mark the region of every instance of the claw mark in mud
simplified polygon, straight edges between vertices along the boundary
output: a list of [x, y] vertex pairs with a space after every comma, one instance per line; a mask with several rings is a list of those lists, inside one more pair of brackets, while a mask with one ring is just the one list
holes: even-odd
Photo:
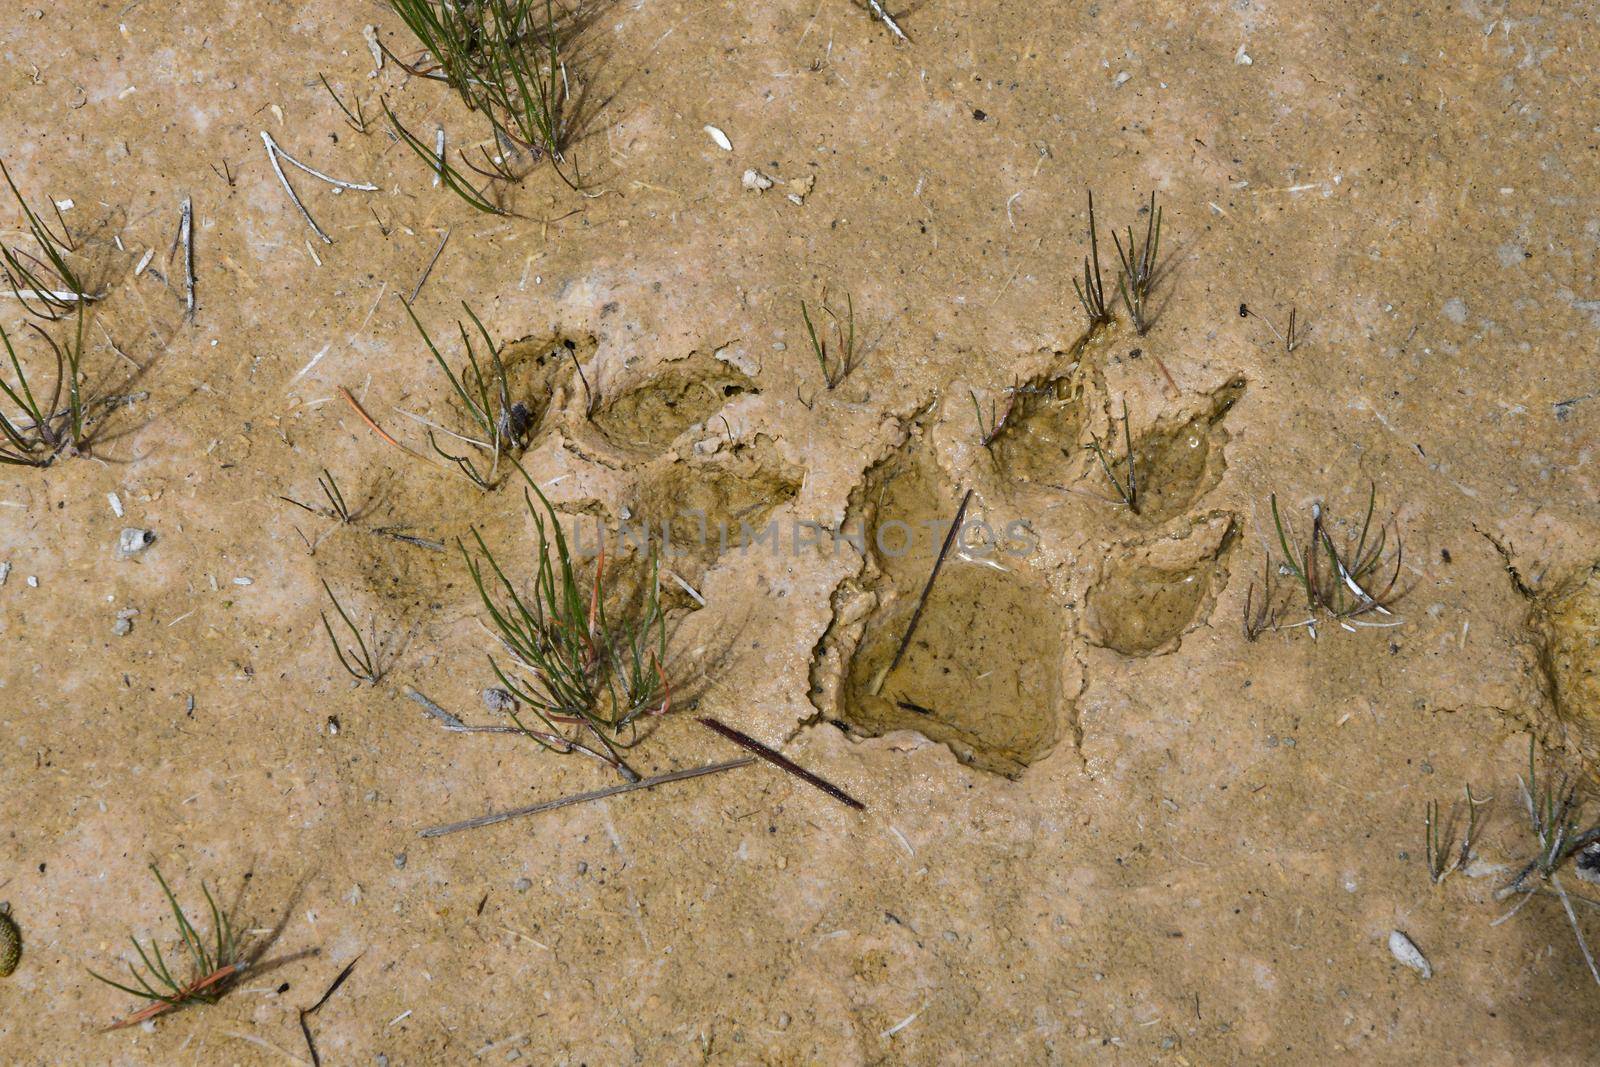
[[762, 535], [770, 514], [798, 494], [804, 472], [784, 462], [771, 438], [758, 434], [752, 441], [738, 443], [711, 456], [690, 460], [668, 459], [642, 473], [632, 495], [628, 514], [619, 531], [619, 541], [649, 536], [662, 551], [666, 565], [703, 571], [728, 549], [743, 546], [752, 551], [758, 549], [745, 543], [752, 537]]
[[[1074, 711], [1075, 695], [1068, 697], [1066, 622], [1049, 610], [1050, 592], [1028, 569], [1026, 561], [978, 544], [973, 537], [958, 538], [928, 594], [917, 629], [897, 665], [894, 659], [958, 506], [954, 487], [933, 460], [923, 426], [913, 423], [904, 445], [870, 469], [851, 498], [845, 527], [860, 529], [865, 546], [863, 571], [834, 590], [834, 617], [812, 663], [812, 700], [826, 715], [842, 720], [851, 730], [872, 736], [907, 728], [948, 746], [960, 760], [977, 768], [1013, 777], [1054, 748]], [[969, 520], [982, 510], [975, 504]]]
[[1225, 558], [1234, 540], [1234, 521], [1231, 515], [1217, 514], [1198, 520], [1179, 536], [1164, 538], [1107, 563], [1087, 599], [1087, 636], [1090, 643], [1131, 656], [1145, 656], [1170, 652], [1177, 648], [1183, 635], [1203, 621], [1227, 577]]
[[1230, 437], [1221, 422], [1245, 390], [1245, 379], [1237, 378], [1208, 394], [1198, 412], [1159, 423], [1136, 440], [1134, 461], [1140, 497], [1139, 519], [1148, 525], [1160, 524], [1182, 513], [1218, 484], [1225, 470], [1224, 447]]
[[1575, 744], [1589, 768], [1600, 768], [1600, 563], [1595, 563], [1554, 590], [1535, 598], [1529, 626], [1536, 638], [1541, 669], [1547, 680], [1559, 732]]
[[589, 360], [597, 349], [595, 337], [574, 338], [557, 335], [540, 338], [528, 337], [505, 344], [499, 354], [506, 376], [513, 411], [522, 425], [509, 428], [522, 431], [514, 436], [530, 437], [536, 434], [548, 411], [560, 383], [572, 382], [582, 394], [575, 366]]
[[593, 415], [593, 423], [614, 447], [638, 453], [656, 454], [669, 446], [685, 430], [708, 419], [736, 396], [759, 391], [750, 377], [712, 356], [697, 352], [682, 360], [661, 365], [644, 381], [606, 403]]

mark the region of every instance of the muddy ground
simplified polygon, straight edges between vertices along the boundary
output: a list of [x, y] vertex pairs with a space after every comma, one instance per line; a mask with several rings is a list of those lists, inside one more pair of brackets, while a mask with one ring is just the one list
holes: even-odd
[[[511, 194], [512, 219], [474, 213], [381, 129], [350, 130], [317, 80], [466, 146], [482, 132], [441, 84], [374, 67], [362, 27], [410, 52], [401, 23], [380, 3], [8, 4], [0, 14], [0, 153], [27, 196], [60, 200], [105, 296], [88, 317], [85, 372], [96, 396], [121, 396], [86, 456], [0, 474], [0, 890], [23, 934], [22, 963], [0, 986], [0, 1046], [8, 1063], [309, 1063], [297, 1017], [358, 954], [355, 971], [310, 1022], [326, 1063], [915, 1062], [1590, 1062], [1600, 1000], [1558, 900], [1537, 897], [1506, 923], [1494, 892], [1531, 845], [1516, 789], [1532, 729], [1552, 766], [1588, 755], [1596, 549], [1600, 211], [1592, 82], [1600, 35], [1584, 4], [911, 4], [905, 45], [847, 2], [595, 5], [570, 65], [586, 104], [573, 151], [585, 196], [540, 169]], [[706, 606], [676, 597], [671, 653], [680, 699], [769, 743], [865, 802], [862, 814], [764, 764], [431, 840], [421, 827], [611, 784], [606, 768], [508, 736], [447, 734], [404, 695], [411, 686], [466, 720], [485, 723], [491, 637], [453, 542], [475, 526], [510, 559], [526, 561], [533, 531], [515, 487], [488, 492], [380, 440], [341, 397], [345, 389], [400, 442], [426, 452], [424, 418], [461, 430], [461, 414], [401, 307], [448, 234], [414, 304], [454, 360], [461, 301], [521, 351], [526, 394], [542, 404], [525, 464], [568, 515], [653, 517], [683, 501], [756, 524], [953, 517], [961, 499], [996, 530], [1022, 522], [1024, 553], [948, 559], [912, 648], [887, 668], [935, 548], [896, 555], [844, 545], [696, 551], [674, 563]], [[1244, 602], [1273, 542], [1269, 495], [1304, 529], [1316, 501], [1350, 534], [1372, 485], [1405, 550], [1395, 625], [1243, 634]], [[220, 1004], [110, 1034], [96, 1031], [136, 1005], [88, 976], [133, 958], [128, 932], [174, 944], [151, 861], [194, 909], [203, 878], [269, 951]], [[1120, 321], [1088, 342], [1076, 296], [1092, 186], [1104, 244], [1157, 191], [1164, 217], [1154, 325], [1142, 338]], [[1434, 887], [1423, 860], [1423, 807], [1468, 785], [1495, 800], [1473, 865]], [[352, 685], [321, 633], [322, 579], [385, 637], [390, 670], [378, 686]], [[797, 309], [826, 290], [834, 308], [852, 295], [864, 362], [834, 390], [823, 386]], [[648, 774], [738, 754], [681, 712], [656, 723], [630, 756]], [[1111, 439], [1124, 398], [1148, 478], [1143, 515], [1120, 506], [1086, 443]], [[308, 165], [379, 190], [339, 192], [290, 170], [325, 245], [290, 204], [262, 149], [262, 130]], [[315, 501], [325, 467], [361, 517], [344, 527], [279, 500]], [[178, 207], [193, 199], [197, 314], [185, 318]], [[978, 422], [1029, 386], [1005, 435], [986, 450]], [[1388, 951], [1397, 928], [1431, 961], [1428, 981]], [[1304, 338], [1291, 353], [1272, 336], [1293, 306]], [[155, 532], [143, 552], [116, 558], [123, 527]]]

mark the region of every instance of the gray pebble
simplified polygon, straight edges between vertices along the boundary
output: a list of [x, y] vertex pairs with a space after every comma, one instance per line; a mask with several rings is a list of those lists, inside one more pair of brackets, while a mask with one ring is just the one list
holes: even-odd
[[396, 869], [402, 869], [406, 866], [407, 860], [407, 854], [403, 852], [395, 855], [394, 860], [394, 865]]
[[126, 559], [141, 552], [154, 542], [156, 536], [154, 531], [132, 527], [122, 529], [118, 537], [117, 550], [118, 558]]
[[515, 710], [517, 703], [509, 692], [500, 688], [487, 688], [482, 691], [481, 697], [484, 704], [489, 710], [497, 712], [505, 712]]
[[532, 882], [527, 878], [523, 877], [515, 880], [513, 884], [514, 891], [525, 892], [532, 888]]

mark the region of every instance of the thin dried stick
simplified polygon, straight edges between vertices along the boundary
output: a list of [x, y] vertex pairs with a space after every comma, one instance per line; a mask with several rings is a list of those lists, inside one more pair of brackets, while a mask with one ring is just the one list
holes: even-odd
[[378, 191], [378, 186], [366, 183], [353, 183], [334, 178], [304, 164], [282, 149], [264, 129], [260, 134], [273, 169], [291, 200], [314, 231], [327, 244], [333, 244], [332, 240], [320, 227], [300, 200], [279, 163], [279, 157], [316, 178], [341, 189], [357, 191]]
[[414, 457], [427, 462], [426, 457], [399, 442], [390, 435], [378, 424], [372, 418], [347, 390], [341, 386], [339, 391], [355, 411], [368, 426], [385, 441]]
[[180, 211], [180, 230], [179, 239], [183, 249], [184, 259], [186, 316], [192, 320], [196, 313], [196, 303], [193, 243], [192, 199], [187, 196], [183, 199]]
[[947, 534], [917, 603], [914, 613], [888, 668], [884, 673], [884, 677], [893, 673], [903, 656], [919, 623], [926, 603], [938, 575], [962, 524], [973, 490], [969, 489], [965, 494], [950, 530]]
[[407, 304], [414, 304], [423, 286], [428, 279], [435, 264], [442, 253], [451, 233], [451, 229], [447, 228], [438, 247], [423, 271], [415, 287]]
[[867, 5], [872, 14], [888, 28], [896, 38], [907, 44], [911, 43], [908, 37], [893, 18], [882, 5], [880, 0], [866, 0]]
[[804, 781], [837, 800], [856, 810], [865, 811], [865, 805], [828, 781], [803, 768], [768, 746], [712, 717], [698, 717], [698, 722], [736, 744], [752, 752], [790, 774]]
[[490, 814], [459, 822], [432, 827], [419, 832], [419, 836], [426, 838], [437, 837], [463, 830], [494, 824], [571, 805], [603, 799], [619, 794], [733, 769], [755, 763], [755, 757], [743, 757], [733, 760], [680, 770], [582, 793], [575, 794], [529, 806]]
[[362, 955], [358, 954], [339, 974], [317, 1002], [312, 1007], [299, 1010], [299, 1023], [307, 1044], [313, 1067], [321, 1067], [321, 1061], [307, 1021], [308, 1016], [314, 1015], [334, 994], [349, 977]]

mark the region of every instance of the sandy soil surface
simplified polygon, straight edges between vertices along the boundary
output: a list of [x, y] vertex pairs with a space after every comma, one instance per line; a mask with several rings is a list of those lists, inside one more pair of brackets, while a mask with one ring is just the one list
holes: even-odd
[[[380, 128], [348, 129], [317, 79], [467, 145], [480, 129], [441, 84], [373, 68], [362, 27], [409, 52], [404, 27], [379, 3], [134, 2], [0, 9], [0, 153], [28, 196], [60, 200], [107, 295], [88, 316], [86, 373], [97, 396], [125, 395], [86, 456], [0, 475], [0, 890], [24, 938], [20, 967], [0, 984], [0, 1058], [12, 1063], [309, 1063], [297, 1020], [352, 958], [360, 963], [310, 1023], [326, 1063], [919, 1062], [1591, 1062], [1600, 999], [1558, 900], [1536, 897], [1504, 924], [1495, 891], [1530, 848], [1516, 784], [1532, 729], [1551, 763], [1593, 757], [1597, 495], [1600, 210], [1593, 84], [1600, 34], [1585, 3], [911, 4], [905, 46], [849, 2], [598, 4], [571, 65], [589, 104], [575, 149], [588, 196], [541, 169], [510, 194], [515, 220], [474, 213]], [[415, 308], [446, 346], [465, 300], [495, 336], [577, 360], [599, 396], [594, 420], [561, 359], [524, 463], [566, 513], [620, 519], [687, 501], [783, 523], [953, 516], [961, 498], [996, 530], [1021, 521], [1032, 549], [995, 567], [955, 558], [929, 598], [926, 627], [882, 699], [882, 667], [931, 559], [807, 545], [689, 557], [683, 575], [707, 603], [675, 607], [671, 655], [682, 699], [774, 746], [865, 802], [861, 813], [764, 764], [431, 840], [421, 827], [614, 783], [605, 767], [500, 734], [447, 734], [404, 694], [412, 686], [466, 720], [487, 723], [490, 635], [454, 543], [474, 526], [521, 567], [533, 537], [517, 488], [488, 492], [380, 441], [341, 398], [343, 388], [409, 447], [427, 450], [419, 415], [459, 430], [462, 416], [402, 309], [447, 233]], [[1305, 529], [1313, 502], [1358, 523], [1372, 482], [1406, 545], [1397, 626], [1243, 635], [1243, 604], [1273, 541], [1269, 494]], [[133, 1004], [86, 974], [133, 958], [128, 933], [174, 942], [152, 861], [194, 911], [203, 878], [248, 929], [277, 932], [265, 959], [218, 1005], [100, 1034]], [[1106, 237], [1158, 191], [1165, 218], [1155, 324], [1142, 338], [1120, 321], [1090, 341], [1071, 283], [1085, 252], [1089, 187]], [[1495, 799], [1474, 864], [1435, 887], [1423, 860], [1423, 808], [1470, 785]], [[322, 635], [323, 579], [386, 638], [390, 671], [378, 686], [352, 686]], [[851, 293], [865, 360], [836, 390], [822, 389], [797, 310]], [[1116, 505], [1086, 442], [1109, 435], [1124, 398], [1152, 473], [1143, 516]], [[739, 750], [678, 713], [656, 724], [629, 757], [646, 774], [733, 757]], [[331, 245], [317, 241], [268, 166], [262, 130], [308, 165], [379, 190], [340, 192], [290, 171]], [[1030, 415], [987, 451], [974, 414], [1030, 383]], [[324, 467], [362, 516], [344, 527], [279, 500], [315, 501]], [[185, 318], [178, 208], [192, 198], [198, 313]], [[1281, 328], [1294, 305], [1305, 339], [1291, 354], [1241, 301]], [[1427, 981], [1388, 950], [1401, 929], [1432, 963]], [[144, 551], [117, 558], [123, 528], [155, 532]], [[379, 532], [390, 527], [451, 546], [442, 553]]]

